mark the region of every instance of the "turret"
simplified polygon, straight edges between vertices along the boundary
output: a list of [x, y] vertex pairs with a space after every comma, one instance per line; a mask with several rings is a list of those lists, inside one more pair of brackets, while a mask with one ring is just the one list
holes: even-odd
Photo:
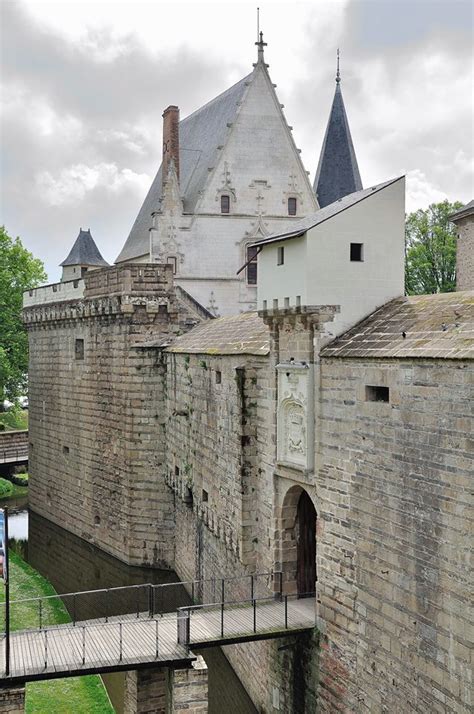
[[79, 234], [70, 252], [64, 261], [60, 264], [63, 268], [61, 282], [71, 281], [83, 277], [87, 271], [103, 267], [108, 267], [109, 264], [104, 260], [98, 249], [89, 229], [86, 231], [81, 228]]

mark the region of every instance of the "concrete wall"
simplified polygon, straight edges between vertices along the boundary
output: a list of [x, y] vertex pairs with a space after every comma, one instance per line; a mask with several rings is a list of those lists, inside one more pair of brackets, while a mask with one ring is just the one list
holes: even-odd
[[[340, 305], [340, 313], [331, 325], [330, 332], [334, 335], [338, 335], [391, 299], [404, 294], [404, 208], [405, 180], [401, 179], [309, 230], [303, 237], [265, 246], [259, 256], [260, 280], [258, 290], [258, 305], [259, 309], [272, 309], [276, 299], [280, 309], [285, 307], [285, 298], [289, 298], [289, 306], [297, 305], [296, 296], [301, 296], [301, 305]], [[350, 261], [350, 243], [363, 243], [363, 262]], [[277, 265], [277, 253], [280, 246], [285, 248], [285, 263], [281, 266]]]
[[465, 290], [474, 290], [474, 213], [456, 221], [458, 233], [456, 267], [456, 289], [460, 291]]

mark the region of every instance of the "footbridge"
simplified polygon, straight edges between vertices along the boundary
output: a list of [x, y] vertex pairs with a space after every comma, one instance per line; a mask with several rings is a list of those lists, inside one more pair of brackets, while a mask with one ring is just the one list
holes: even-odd
[[[36, 680], [154, 667], [168, 667], [178, 669], [189, 667], [196, 658], [192, 651], [215, 646], [275, 638], [309, 631], [315, 627], [315, 605], [314, 592], [302, 595], [284, 594], [282, 573], [264, 573], [241, 577], [205, 580], [157, 585], [147, 584], [11, 601], [10, 608], [11, 631], [8, 672], [6, 659], [7, 641], [4, 633], [0, 649], [1, 688]], [[29, 622], [33, 625], [23, 629], [22, 622]]]
[[28, 440], [28, 430], [16, 430], [10, 431], [0, 432], [0, 464], [23, 464], [28, 462], [28, 451], [29, 447]]

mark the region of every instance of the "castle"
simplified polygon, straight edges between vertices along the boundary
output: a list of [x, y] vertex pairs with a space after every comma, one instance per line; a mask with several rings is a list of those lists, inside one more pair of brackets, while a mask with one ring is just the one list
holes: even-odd
[[[89, 232], [83, 230], [65, 263], [63, 282], [26, 293], [23, 316], [30, 335], [30, 505], [33, 510], [128, 563], [173, 568], [183, 580], [280, 570], [285, 592], [304, 594], [316, 589], [318, 627], [312, 638], [228, 646], [225, 653], [260, 712], [468, 712], [470, 705], [468, 487], [472, 476], [474, 277], [468, 249], [459, 259], [463, 291], [449, 294], [403, 298], [404, 177], [362, 190], [338, 83], [316, 181], [319, 205], [295, 148], [267, 72], [261, 38], [254, 73], [179, 124], [175, 106], [164, 112], [164, 161], [115, 267], [101, 267]], [[459, 214], [463, 247], [472, 240], [472, 211]], [[344, 132], [333, 159], [339, 168], [331, 175], [329, 163], [336, 129]]]

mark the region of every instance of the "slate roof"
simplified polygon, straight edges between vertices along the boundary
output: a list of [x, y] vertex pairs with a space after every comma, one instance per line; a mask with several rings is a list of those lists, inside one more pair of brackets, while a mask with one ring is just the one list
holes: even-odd
[[269, 354], [269, 329], [257, 313], [252, 311], [237, 315], [218, 318], [202, 323], [189, 332], [177, 338], [171, 345], [166, 348], [166, 352], [179, 353], [192, 353], [214, 355], [235, 355], [240, 354], [265, 355]]
[[300, 236], [310, 229], [320, 224], [390, 185], [404, 178], [401, 176], [348, 195], [315, 212], [296, 222], [292, 222], [287, 229], [256, 241], [251, 245], [260, 246], [269, 243], [277, 242]]
[[449, 216], [449, 221], [455, 222], [461, 219], [474, 213], [474, 200], [471, 201]]
[[362, 184], [343, 100], [342, 93], [339, 82], [337, 82], [333, 101], [313, 187], [317, 197], [320, 207], [323, 208], [346, 195], [362, 189]]
[[81, 228], [78, 236], [71, 250], [66, 258], [60, 265], [63, 266], [75, 265], [96, 266], [107, 266], [109, 265], [103, 258], [98, 249], [89, 229], [86, 231]]
[[320, 354], [324, 357], [359, 358], [425, 358], [474, 359], [474, 291], [459, 292], [413, 296], [395, 299], [377, 310], [364, 320], [326, 346]]
[[[248, 75], [230, 88], [181, 121], [179, 127], [180, 155], [179, 153], [181, 195], [183, 199], [185, 213], [192, 213], [203, 189], [209, 173], [208, 169], [215, 166], [219, 152], [217, 147], [225, 144], [230, 129], [228, 125], [234, 122], [239, 106], [252, 75]], [[161, 165], [159, 169], [122, 250], [116, 260], [118, 262], [132, 259], [149, 253], [149, 229], [151, 225], [151, 213], [159, 209], [162, 192], [162, 170]]]

